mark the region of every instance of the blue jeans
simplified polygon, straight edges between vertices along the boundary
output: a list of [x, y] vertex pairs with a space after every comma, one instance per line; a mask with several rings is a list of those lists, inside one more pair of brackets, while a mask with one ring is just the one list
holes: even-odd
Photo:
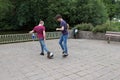
[[59, 43], [64, 53], [68, 54], [67, 42], [68, 36], [69, 35], [62, 35], [60, 38]]
[[44, 49], [48, 54], [49, 51], [46, 46], [44, 40], [45, 39], [39, 39], [39, 40], [41, 47], [41, 52], [44, 53]]

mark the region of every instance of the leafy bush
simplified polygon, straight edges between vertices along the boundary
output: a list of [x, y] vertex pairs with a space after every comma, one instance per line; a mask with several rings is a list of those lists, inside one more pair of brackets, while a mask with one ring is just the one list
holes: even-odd
[[120, 22], [111, 22], [111, 26], [113, 27], [117, 27], [120, 32]]
[[81, 23], [83, 24], [79, 24], [74, 27], [78, 29], [78, 30], [87, 31], [92, 31], [93, 27], [93, 25], [89, 23]]
[[[120, 26], [113, 26], [113, 24], [109, 25], [111, 24], [105, 23], [107, 24], [98, 25], [92, 30], [94, 33], [99, 32], [105, 33], [107, 31], [120, 31]], [[114, 23], [114, 25], [115, 25], [115, 24]]]
[[92, 30], [94, 33], [101, 32], [105, 33], [108, 29], [108, 26], [110, 25], [103, 25], [105, 26], [101, 25], [98, 25]]
[[95, 33], [99, 32], [104, 33], [107, 31], [118, 31], [116, 32], [120, 31], [120, 22], [110, 22], [112, 23], [107, 22], [107, 23], [100, 25], [96, 25], [98, 26], [93, 27], [93, 25], [89, 23], [84, 23], [76, 25], [75, 28], [79, 29], [77, 30], [87, 31], [91, 31]]

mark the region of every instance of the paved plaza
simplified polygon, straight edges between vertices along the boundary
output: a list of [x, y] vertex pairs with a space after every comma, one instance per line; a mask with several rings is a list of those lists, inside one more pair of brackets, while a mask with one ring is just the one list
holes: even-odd
[[76, 39], [69, 39], [68, 41], [69, 55], [67, 58], [63, 58], [62, 56], [62, 52], [60, 48], [58, 43], [58, 39], [54, 39], [56, 40], [47, 40], [46, 42], [47, 46], [54, 54], [54, 59], [47, 59], [46, 55], [44, 56], [40, 56], [40, 46], [38, 41], [27, 42], [19, 43], [8, 44], [0, 45], [0, 80], [120, 80], [120, 42], [111, 42], [111, 44], [107, 44], [107, 41], [96, 40]]

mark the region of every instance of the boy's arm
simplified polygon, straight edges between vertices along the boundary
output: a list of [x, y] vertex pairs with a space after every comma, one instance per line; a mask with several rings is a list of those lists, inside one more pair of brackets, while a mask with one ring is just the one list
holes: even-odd
[[56, 30], [63, 31], [64, 30], [64, 26], [60, 27], [62, 28], [56, 28]]
[[43, 30], [43, 35], [45, 41], [46, 39], [46, 34], [45, 30]]
[[34, 30], [28, 32], [31, 34], [34, 33]]
[[67, 25], [67, 29], [68, 31], [70, 27], [68, 23]]

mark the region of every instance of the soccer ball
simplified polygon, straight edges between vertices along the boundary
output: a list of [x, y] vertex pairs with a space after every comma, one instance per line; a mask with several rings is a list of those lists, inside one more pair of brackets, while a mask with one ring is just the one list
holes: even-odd
[[48, 56], [49, 59], [52, 59], [54, 55], [51, 51]]

